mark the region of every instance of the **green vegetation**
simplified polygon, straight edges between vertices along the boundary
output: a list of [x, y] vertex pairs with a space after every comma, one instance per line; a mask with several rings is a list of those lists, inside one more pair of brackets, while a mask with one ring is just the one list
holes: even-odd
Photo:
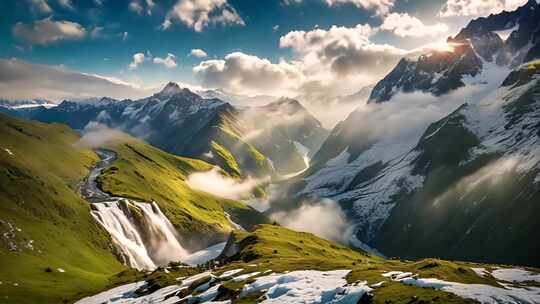
[[[261, 225], [251, 233], [235, 231], [233, 235], [238, 252], [227, 260], [228, 264], [218, 271], [218, 275], [229, 270], [242, 268], [243, 271], [235, 275], [240, 275], [257, 271], [261, 273], [270, 269], [276, 273], [299, 270], [318, 270], [325, 271], [339, 269], [352, 269], [347, 278], [348, 282], [366, 281], [371, 285], [384, 281], [383, 286], [373, 290], [373, 303], [466, 303], [475, 303], [441, 291], [410, 286], [382, 277], [382, 273], [393, 271], [411, 272], [423, 277], [435, 278], [455, 282], [485, 284], [499, 286], [492, 278], [481, 278], [469, 268], [474, 267], [487, 267], [483, 265], [444, 261], [436, 259], [427, 259], [419, 261], [411, 261], [389, 260], [369, 255], [317, 237], [312, 234], [292, 231], [277, 225]], [[244, 284], [253, 281], [253, 277], [242, 282], [229, 281], [223, 285], [229, 294], [238, 295]]]
[[230, 213], [234, 221], [248, 229], [253, 225], [267, 222], [266, 217], [242, 203], [217, 197], [205, 192], [193, 190], [187, 185], [186, 180], [190, 173], [211, 170], [213, 166], [202, 161], [175, 156], [126, 135], [108, 144], [108, 148], [118, 153], [118, 158], [110, 168], [106, 169], [98, 179], [103, 190], [116, 196], [127, 197], [148, 202], [155, 201], [183, 237], [185, 246], [193, 250], [202, 248], [225, 238], [231, 230], [231, 226], [223, 211]]
[[534, 76], [540, 74], [540, 60], [536, 60], [527, 63], [515, 70], [511, 72], [507, 78], [503, 82], [502, 86], [509, 86], [516, 87], [521, 86], [528, 83], [532, 80]]
[[211, 143], [212, 150], [215, 154], [219, 161], [219, 162], [224, 164], [223, 167], [224, 170], [237, 177], [240, 177], [241, 173], [239, 166], [234, 157], [229, 151], [213, 140]]
[[64, 125], [50, 125], [11, 118], [0, 113], [0, 197], [0, 292], [3, 303], [55, 303], [70, 302], [72, 298], [94, 293], [108, 286], [108, 277], [124, 269], [111, 252], [109, 236], [91, 218], [89, 204], [80, 197], [77, 192], [78, 183], [85, 177], [97, 157], [92, 151], [77, 148], [74, 144], [79, 136]]

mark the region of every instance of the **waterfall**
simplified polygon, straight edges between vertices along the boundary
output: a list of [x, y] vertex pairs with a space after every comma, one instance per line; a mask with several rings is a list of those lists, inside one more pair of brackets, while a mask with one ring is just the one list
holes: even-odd
[[155, 202], [150, 203], [143, 203], [123, 198], [114, 201], [90, 204], [92, 209], [91, 214], [110, 234], [114, 243], [120, 252], [121, 258], [126, 265], [141, 270], [152, 270], [171, 261], [179, 261], [188, 256], [187, 252], [178, 241], [174, 227], [159, 208]]

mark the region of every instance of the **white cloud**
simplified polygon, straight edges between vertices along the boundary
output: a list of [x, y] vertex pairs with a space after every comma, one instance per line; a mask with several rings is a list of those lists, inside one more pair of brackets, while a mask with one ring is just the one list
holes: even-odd
[[179, 21], [198, 32], [202, 31], [211, 24], [230, 25], [236, 24], [239, 25], [245, 25], [243, 20], [232, 6], [225, 0], [179, 0], [168, 13], [162, 25], [162, 29], [168, 29], [175, 20]]
[[280, 48], [290, 48], [294, 51], [295, 59], [288, 61], [282, 59], [275, 64], [267, 59], [239, 52], [232, 53], [219, 60], [211, 60], [203, 61], [193, 69], [194, 74], [201, 80], [204, 85], [211, 87], [220, 87], [230, 92], [241, 94], [264, 94], [292, 96], [309, 94], [313, 95], [318, 94], [333, 95], [354, 93], [364, 86], [376, 82], [392, 69], [400, 58], [418, 53], [418, 50], [410, 51], [397, 48], [391, 45], [372, 43], [369, 38], [378, 31], [367, 24], [348, 27], [332, 26], [329, 30], [317, 29], [310, 31], [292, 31], [280, 38]]
[[132, 56], [132, 61], [129, 65], [128, 68], [131, 70], [135, 69], [146, 59], [144, 53], [137, 53]]
[[36, 64], [32, 64], [18, 59], [0, 59], [0, 90], [3, 98], [14, 99], [26, 99], [43, 98], [55, 101], [76, 98], [78, 99], [99, 96], [108, 96], [114, 98], [137, 98], [148, 96], [151, 92], [134, 84], [125, 82], [115, 78], [86, 74], [69, 70], [63, 67]]
[[128, 9], [133, 12], [139, 15], [142, 13], [143, 9], [141, 2], [138, 0], [132, 0], [128, 5]]
[[53, 12], [51, 8], [48, 4], [46, 0], [28, 0], [29, 7], [33, 14], [48, 14]]
[[208, 56], [206, 52], [204, 50], [200, 49], [192, 49], [190, 53], [190, 56], [198, 58], [206, 58]]
[[[395, 0], [319, 0], [323, 1], [330, 7], [337, 5], [347, 4], [351, 4], [361, 9], [370, 10], [375, 11], [377, 15], [384, 15], [388, 13], [394, 5]], [[283, 3], [286, 5], [296, 4], [304, 2], [304, 0], [283, 0], [282, 4]]]
[[301, 71], [295, 66], [284, 61], [275, 64], [266, 59], [262, 59], [256, 56], [248, 55], [240, 52], [236, 52], [227, 55], [223, 60], [211, 60], [203, 61], [193, 69], [194, 74], [201, 80], [204, 85], [211, 87], [220, 87], [235, 92], [240, 92], [248, 94], [274, 93], [278, 90], [285, 91], [292, 89], [299, 83], [302, 77]]
[[263, 181], [250, 178], [243, 181], [241, 181], [224, 176], [219, 173], [218, 169], [215, 168], [209, 171], [193, 173], [188, 177], [187, 182], [188, 186], [196, 190], [202, 191], [221, 197], [229, 199], [242, 199], [249, 198], [255, 187]]
[[168, 53], [166, 57], [167, 58], [163, 58], [157, 57], [153, 58], [153, 63], [155, 64], [159, 64], [163, 65], [167, 68], [171, 68], [170, 69], [177, 67], [176, 58], [173, 54], [169, 53]]
[[14, 37], [31, 45], [35, 44], [44, 45], [48, 45], [48, 44], [63, 40], [79, 40], [84, 38], [86, 34], [85, 29], [78, 23], [67, 21], [54, 21], [49, 18], [36, 21], [31, 24], [26, 24], [19, 22], [14, 25], [12, 29], [12, 33]]
[[447, 1], [438, 14], [442, 17], [467, 16], [471, 16], [475, 17], [498, 13], [504, 10], [511, 11], [527, 3], [527, 0], [447, 0]]
[[301, 207], [296, 210], [271, 214], [271, 217], [277, 221], [282, 225], [288, 228], [299, 231], [312, 233], [320, 237], [331, 240], [341, 242], [346, 242], [347, 230], [349, 226], [346, 221], [346, 218], [339, 205], [329, 199], [325, 199], [319, 202], [313, 203], [304, 202]]
[[58, 3], [65, 9], [71, 10], [74, 11], [75, 9], [71, 0], [58, 0]]
[[98, 6], [102, 6], [104, 1], [105, 0], [94, 0], [94, 3]]
[[392, 31], [396, 36], [403, 37], [414, 37], [435, 36], [439, 36], [447, 33], [449, 29], [447, 25], [443, 23], [438, 23], [431, 25], [426, 25], [419, 19], [406, 13], [392, 13], [386, 16], [380, 28], [383, 30]]
[[93, 149], [105, 146], [104, 145], [113, 143], [118, 140], [123, 136], [123, 133], [117, 130], [109, 128], [104, 124], [99, 122], [101, 117], [110, 115], [106, 112], [103, 111], [98, 114], [98, 121], [92, 121], [88, 123], [85, 127], [82, 132], [82, 137], [74, 145], [81, 148], [89, 149]]
[[142, 15], [143, 11], [148, 15], [152, 15], [152, 11], [156, 4], [153, 0], [145, 0], [146, 10], [144, 7], [142, 0], [131, 0], [128, 5], [128, 9], [138, 15]]

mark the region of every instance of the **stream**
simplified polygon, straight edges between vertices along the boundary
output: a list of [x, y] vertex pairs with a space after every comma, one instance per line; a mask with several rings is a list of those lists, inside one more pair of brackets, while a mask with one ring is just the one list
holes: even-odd
[[127, 198], [113, 196], [101, 190], [97, 181], [98, 176], [117, 159], [117, 154], [113, 151], [102, 149], [95, 151], [101, 159], [93, 168], [81, 185], [81, 194], [91, 205], [91, 214], [94, 218], [110, 235], [117, 251], [117, 255], [124, 264], [140, 270], [153, 270], [159, 266], [167, 265], [170, 261], [182, 261], [190, 256], [180, 243], [174, 227], [155, 202], [149, 203], [142, 202]]

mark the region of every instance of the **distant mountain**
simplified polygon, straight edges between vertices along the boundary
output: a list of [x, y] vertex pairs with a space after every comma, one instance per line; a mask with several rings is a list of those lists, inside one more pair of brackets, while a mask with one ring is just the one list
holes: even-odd
[[246, 125], [249, 132], [247, 135], [247, 141], [251, 143], [261, 151], [269, 158], [277, 172], [281, 174], [289, 174], [301, 171], [309, 166], [309, 160], [318, 149], [329, 133], [321, 124], [298, 100], [282, 98], [263, 106], [247, 108], [242, 112], [241, 119]]
[[[260, 176], [273, 174], [272, 160], [280, 173], [291, 173], [304, 169], [306, 164], [303, 156], [309, 157], [301, 146], [314, 153], [328, 134], [316, 119], [297, 101], [282, 101], [259, 107], [246, 107], [239, 109], [226, 102], [216, 98], [204, 98], [190, 90], [171, 82], [165, 86], [163, 90], [147, 98], [136, 100], [117, 100], [109, 98], [97, 98], [75, 101], [64, 101], [57, 107], [35, 113], [31, 118], [44, 122], [58, 122], [65, 123], [76, 130], [82, 130], [91, 122], [101, 123], [113, 128], [117, 128], [137, 137], [142, 138], [153, 145], [173, 154], [202, 159], [220, 166], [235, 175], [253, 175]], [[264, 130], [262, 136], [252, 137], [254, 130]], [[274, 139], [276, 145], [271, 144]]]
[[[540, 45], [540, 4], [530, 1], [517, 10], [474, 20], [455, 37], [449, 40], [454, 44], [454, 52], [435, 52], [421, 56], [417, 61], [403, 59], [392, 72], [376, 85], [371, 94], [369, 108], [378, 120], [369, 119], [365, 112], [356, 111], [336, 126], [312, 160], [312, 167], [291, 185], [291, 193], [297, 193], [297, 201], [306, 198], [330, 198], [338, 202], [355, 228], [350, 244], [362, 248], [366, 244], [374, 246], [385, 254], [413, 258], [432, 256], [455, 259], [481, 260], [490, 262], [540, 265], [540, 248], [533, 235], [540, 227], [533, 214], [540, 214], [538, 202], [540, 198], [540, 89], [540, 61], [534, 61], [540, 54], [536, 51]], [[439, 111], [433, 120], [420, 124], [412, 131], [400, 133], [401, 125], [390, 123], [393, 116], [406, 114], [408, 118], [400, 120], [401, 124], [417, 119], [407, 104], [423, 99], [435, 99], [450, 111]], [[511, 33], [505, 41], [496, 32], [509, 29]], [[388, 116], [376, 116], [379, 111], [388, 111]]]
[[58, 107], [39, 113], [31, 118], [45, 122], [62, 122], [77, 130], [82, 130], [91, 122], [96, 122], [104, 124], [112, 128], [118, 128], [134, 136], [143, 138], [153, 145], [173, 154], [204, 159], [215, 164], [219, 165], [237, 175], [243, 174], [266, 175], [270, 173], [270, 166], [264, 155], [243, 140], [243, 129], [238, 123], [237, 118], [238, 112], [233, 106], [218, 99], [206, 99], [185, 88], [181, 88], [175, 83], [170, 82], [166, 85], [163, 90], [149, 97], [138, 100], [117, 100], [109, 98], [91, 99], [79, 101], [64, 101]]
[[44, 99], [40, 99], [18, 100], [14, 100], [0, 99], [0, 107], [10, 108], [15, 109], [27, 108], [44, 106], [45, 107], [52, 107], [56, 106], [56, 104], [48, 100]]

